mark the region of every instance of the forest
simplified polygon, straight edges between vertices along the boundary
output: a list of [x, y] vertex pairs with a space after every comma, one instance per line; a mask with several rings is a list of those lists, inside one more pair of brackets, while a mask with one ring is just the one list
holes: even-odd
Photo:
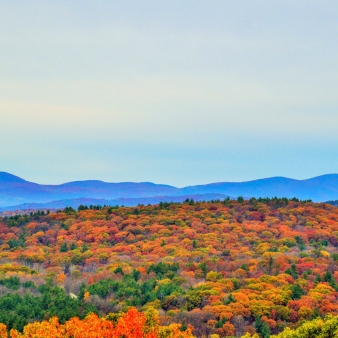
[[332, 204], [281, 198], [245, 199], [202, 202], [187, 199], [184, 203], [163, 202], [156, 205], [140, 205], [136, 207], [110, 206], [80, 206], [77, 210], [70, 207], [55, 211], [38, 211], [0, 217], [0, 329], [0, 337], [44, 337], [44, 332], [53, 332], [52, 337], [245, 337], [331, 337], [338, 333], [338, 208]]

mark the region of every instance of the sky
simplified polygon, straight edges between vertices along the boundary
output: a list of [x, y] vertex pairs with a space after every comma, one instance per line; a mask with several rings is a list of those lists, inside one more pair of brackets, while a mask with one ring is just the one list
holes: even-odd
[[265, 177], [282, 176], [302, 179], [338, 171], [338, 1], [221, 0], [119, 1], [26, 1], [0, 1], [0, 169], [37, 183], [56, 184], [75, 180], [96, 179], [112, 182], [130, 181], [139, 182], [147, 181], [182, 186], [224, 181], [243, 181]]

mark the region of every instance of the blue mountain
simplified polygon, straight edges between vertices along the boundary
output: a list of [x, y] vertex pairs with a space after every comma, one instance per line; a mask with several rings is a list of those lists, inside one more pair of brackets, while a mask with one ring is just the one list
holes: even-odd
[[192, 194], [197, 192], [200, 193], [219, 193], [232, 196], [259, 197], [287, 197], [289, 198], [296, 197], [300, 199], [311, 199], [314, 201], [325, 201], [338, 198], [338, 174], [329, 174], [303, 180], [299, 180], [282, 177], [275, 177], [243, 182], [228, 182], [214, 183], [203, 185], [192, 186], [183, 188], [184, 193]]
[[26, 182], [26, 181], [19, 177], [5, 172], [0, 172], [0, 184], [3, 183], [21, 183]]
[[0, 172], [0, 208], [5, 208], [25, 204], [39, 203], [39, 205], [57, 201], [58, 206], [77, 204], [74, 200], [79, 199], [103, 200], [113, 202], [125, 200], [125, 205], [132, 205], [154, 203], [159, 201], [180, 200], [186, 196], [198, 199], [214, 199], [228, 196], [235, 197], [242, 196], [247, 198], [254, 197], [296, 197], [300, 199], [311, 199], [318, 202], [338, 199], [338, 174], [329, 174], [303, 180], [299, 180], [283, 177], [274, 177], [243, 182], [222, 182], [178, 188], [173, 186], [146, 182], [137, 183], [133, 182], [109, 183], [96, 180], [70, 182], [58, 185], [43, 185], [27, 181], [21, 178], [5, 172]]

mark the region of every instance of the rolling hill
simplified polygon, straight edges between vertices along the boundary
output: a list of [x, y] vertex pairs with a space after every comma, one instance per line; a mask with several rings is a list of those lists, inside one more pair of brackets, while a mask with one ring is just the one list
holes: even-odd
[[338, 174], [329, 174], [303, 180], [299, 180], [282, 177], [275, 177], [242, 182], [223, 182], [179, 188], [168, 185], [145, 182], [138, 183], [132, 182], [110, 183], [97, 180], [79, 181], [71, 182], [58, 185], [44, 185], [30, 182], [11, 174], [4, 172], [0, 172], [0, 210], [31, 208], [58, 207], [82, 204], [81, 200], [93, 204], [104, 202], [103, 204], [119, 204], [130, 205], [158, 203], [160, 201], [181, 201], [188, 197], [198, 200], [207, 200], [221, 198], [228, 196], [261, 197], [296, 197], [300, 199], [310, 199], [317, 201], [338, 200]]

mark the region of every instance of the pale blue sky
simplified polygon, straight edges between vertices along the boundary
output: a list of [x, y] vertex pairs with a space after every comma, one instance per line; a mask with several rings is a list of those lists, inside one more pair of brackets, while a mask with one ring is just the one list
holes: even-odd
[[12, 1], [0, 1], [0, 169], [39, 183], [56, 183], [84, 179], [99, 179], [107, 181], [151, 181], [179, 186], [220, 181], [240, 181], [273, 176], [304, 178], [338, 171], [338, 1], [228, 1], [224, 0], [164, 1]]

